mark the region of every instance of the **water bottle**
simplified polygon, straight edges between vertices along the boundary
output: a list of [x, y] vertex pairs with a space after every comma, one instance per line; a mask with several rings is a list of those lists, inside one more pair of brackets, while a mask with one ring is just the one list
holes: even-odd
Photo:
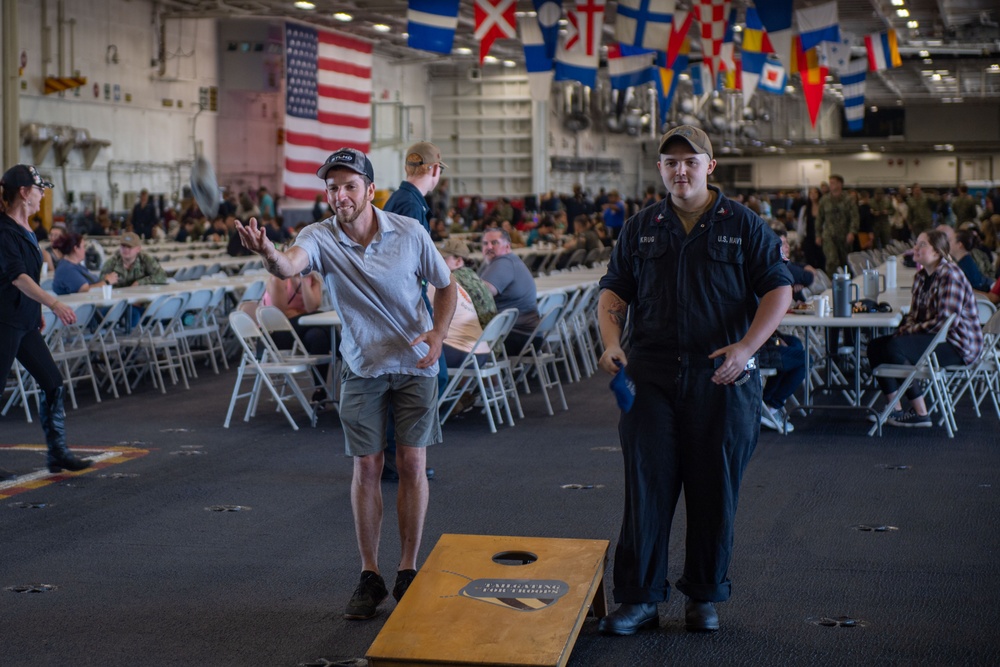
[[845, 273], [836, 273], [833, 277], [833, 317], [851, 317], [852, 313], [852, 303], [858, 299], [858, 286], [852, 282], [849, 274]]
[[897, 285], [897, 257], [893, 255], [887, 258], [886, 263], [886, 274], [885, 278], [886, 288], [888, 290], [896, 289]]

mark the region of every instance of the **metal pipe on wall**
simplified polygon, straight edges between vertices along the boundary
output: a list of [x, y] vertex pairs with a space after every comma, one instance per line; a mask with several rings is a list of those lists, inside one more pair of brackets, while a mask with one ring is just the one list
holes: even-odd
[[19, 73], [18, 38], [17, 33], [18, 25], [17, 2], [3, 1], [2, 6], [2, 56], [2, 81], [0, 93], [2, 100], [2, 155], [4, 168], [18, 163], [20, 143], [19, 128], [19, 94], [18, 85]]
[[57, 77], [65, 77], [63, 51], [64, 36], [63, 32], [64, 18], [64, 5], [63, 0], [57, 0], [57, 7]]

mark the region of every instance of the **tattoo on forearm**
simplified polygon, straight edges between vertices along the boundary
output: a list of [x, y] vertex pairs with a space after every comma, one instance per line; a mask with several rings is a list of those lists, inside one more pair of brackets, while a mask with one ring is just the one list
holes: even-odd
[[278, 267], [278, 257], [270, 258], [265, 257], [263, 261], [265, 269], [270, 273], [280, 278], [284, 276], [279, 272]]
[[627, 306], [624, 301], [616, 298], [612, 303], [607, 306], [606, 311], [608, 314], [619, 327], [623, 329], [625, 325], [627, 317]]

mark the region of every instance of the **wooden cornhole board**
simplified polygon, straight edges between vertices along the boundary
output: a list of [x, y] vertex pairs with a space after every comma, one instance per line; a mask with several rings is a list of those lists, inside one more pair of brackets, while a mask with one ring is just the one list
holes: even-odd
[[565, 666], [591, 604], [598, 618], [608, 613], [603, 581], [609, 542], [598, 540], [446, 534], [441, 537], [398, 606], [394, 610], [366, 655], [373, 667], [424, 665], [514, 665]]

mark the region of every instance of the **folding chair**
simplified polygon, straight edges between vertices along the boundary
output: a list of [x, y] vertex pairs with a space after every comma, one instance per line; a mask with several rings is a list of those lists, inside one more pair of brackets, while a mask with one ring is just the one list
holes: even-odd
[[[913, 364], [883, 364], [873, 369], [872, 373], [874, 377], [889, 377], [903, 380], [896, 391], [897, 397], [902, 397], [907, 389], [916, 381], [925, 381], [929, 384], [925, 395], [929, 413], [939, 409], [942, 415], [942, 422], [946, 427], [949, 437], [954, 437], [954, 432], [957, 428], [954, 417], [954, 411], [945, 374], [938, 362], [935, 352], [936, 347], [945, 341], [949, 330], [956, 317], [953, 312], [946, 320], [943, 326], [935, 335], [917, 361]], [[887, 401], [886, 407], [876, 415], [876, 422], [868, 432], [869, 437], [875, 433], [882, 434], [882, 428], [895, 406], [893, 402]], [[881, 392], [876, 392], [868, 406], [871, 409]]]
[[[195, 357], [206, 357], [216, 375], [219, 373], [216, 355], [220, 355], [227, 366], [224, 347], [220, 330], [214, 314], [214, 305], [215, 295], [211, 289], [202, 289], [193, 291], [184, 308], [184, 312], [177, 335], [183, 343], [183, 351], [188, 364], [188, 371], [192, 377], [197, 377], [194, 361]], [[202, 344], [198, 349], [191, 348], [192, 341]]]
[[74, 309], [77, 319], [74, 324], [65, 325], [50, 312], [45, 313], [47, 335], [46, 340], [54, 360], [61, 372], [74, 410], [78, 408], [75, 387], [77, 381], [90, 379], [97, 403], [101, 403], [101, 396], [91, 360], [87, 332], [88, 326], [96, 311], [96, 306], [92, 304], [81, 304]]
[[[288, 363], [280, 361], [278, 353], [271, 347], [269, 342], [248, 314], [241, 311], [235, 311], [230, 316], [230, 327], [240, 344], [243, 352], [226, 417], [223, 427], [228, 428], [237, 400], [241, 398], [249, 399], [244, 419], [247, 423], [251, 416], [255, 415], [262, 385], [266, 386], [271, 395], [275, 399], [278, 408], [295, 430], [299, 427], [284, 404], [290, 397], [279, 392], [273, 380], [278, 380], [283, 386], [287, 386], [309, 417], [311, 426], [316, 425], [316, 413], [296, 383], [294, 375], [308, 372], [308, 366], [304, 363]], [[249, 392], [240, 393], [240, 388], [244, 378], [252, 375], [253, 381], [252, 387]], [[258, 360], [258, 347], [263, 351]]]
[[[332, 378], [337, 376], [334, 372], [335, 354], [314, 355], [310, 354], [286, 315], [276, 306], [259, 306], [256, 312], [260, 330], [279, 356], [278, 360], [287, 363], [302, 363], [308, 366], [311, 383], [307, 390], [312, 391], [323, 389], [330, 400], [334, 399], [334, 390]], [[292, 342], [291, 347], [282, 347], [276, 342], [274, 334], [283, 332], [288, 335]], [[318, 371], [320, 366], [327, 366], [325, 376]]]
[[144, 352], [148, 370], [153, 374], [154, 385], [160, 388], [162, 393], [166, 393], [163, 371], [169, 372], [172, 384], [177, 385], [179, 374], [186, 390], [190, 388], [187, 375], [184, 342], [178, 333], [181, 327], [180, 323], [188, 297], [187, 293], [180, 295], [170, 296], [159, 305], [144, 326], [138, 341], [138, 348]]
[[121, 299], [112, 306], [106, 313], [91, 335], [88, 344], [91, 353], [96, 356], [99, 363], [98, 368], [104, 371], [104, 379], [109, 384], [115, 398], [120, 397], [117, 387], [118, 376], [127, 393], [131, 395], [131, 387], [128, 380], [124, 359], [122, 355], [122, 346], [118, 338], [118, 328], [129, 307], [128, 300]]
[[[504, 414], [510, 426], [514, 425], [507, 388], [513, 385], [513, 373], [509, 360], [497, 354], [498, 349], [502, 353], [504, 340], [509, 333], [518, 315], [517, 309], [505, 309], [489, 322], [470, 353], [466, 355], [459, 367], [447, 369], [450, 379], [438, 403], [439, 409], [446, 408], [440, 419], [442, 426], [453, 413], [460, 398], [475, 385], [487, 416], [491, 432], [497, 433], [496, 423], [504, 423]], [[484, 363], [480, 363], [474, 351], [484, 345], [489, 348], [488, 358]]]
[[11, 407], [20, 403], [23, 407], [27, 422], [32, 423], [32, 418], [28, 398], [34, 396], [36, 403], [36, 410], [40, 408], [41, 391], [35, 382], [33, 377], [26, 373], [20, 363], [15, 359], [5, 387], [4, 394], [9, 388], [12, 394], [0, 412], [0, 415], [6, 416]]
[[[526, 394], [530, 393], [529, 376], [533, 370], [539, 380], [549, 416], [554, 414], [547, 390], [553, 387], [557, 388], [563, 410], [568, 410], [558, 370], [557, 363], [563, 360], [558, 356], [550, 345], [549, 337], [555, 331], [564, 310], [564, 305], [556, 305], [543, 315], [541, 319], [512, 363], [517, 380], [522, 383]], [[538, 350], [534, 347], [537, 339]]]
[[948, 367], [944, 370], [952, 375], [953, 401], [955, 404], [968, 392], [973, 403], [977, 417], [981, 417], [980, 406], [988, 396], [991, 400], [998, 418], [1000, 419], [1000, 366], [1000, 311], [996, 311], [983, 327], [984, 339], [983, 349], [978, 359], [968, 366]]

